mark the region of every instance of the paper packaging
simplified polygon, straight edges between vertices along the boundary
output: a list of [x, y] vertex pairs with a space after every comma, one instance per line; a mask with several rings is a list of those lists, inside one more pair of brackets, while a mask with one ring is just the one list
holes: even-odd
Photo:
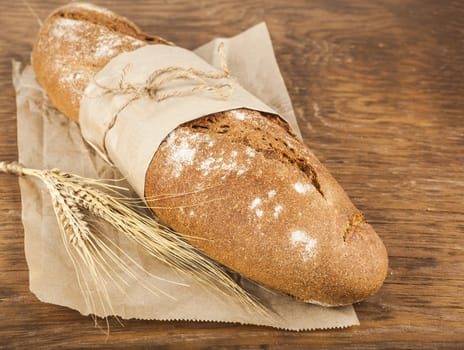
[[[196, 80], [171, 81], [160, 89], [164, 88], [164, 92], [187, 91], [187, 95], [175, 96], [160, 101], [145, 95], [144, 91], [135, 93], [131, 91], [122, 95], [119, 84], [145, 87], [148, 77], [154, 72], [167, 69], [169, 67], [188, 67], [200, 72], [220, 73], [194, 53], [182, 48], [165, 45], [149, 45], [130, 52], [120, 54], [109, 62], [95, 77], [95, 82], [90, 82], [80, 103], [79, 121], [83, 137], [101, 155], [109, 158], [128, 180], [140, 197], [144, 198], [144, 183], [146, 173], [153, 156], [161, 143], [170, 132], [183, 123], [218, 112], [242, 108], [246, 108], [263, 112], [276, 113], [269, 107], [235, 83], [231, 82], [231, 90], [226, 98], [218, 97], [217, 93], [221, 90], [188, 92], [200, 86]], [[211, 87], [227, 79], [209, 80], [206, 86]], [[113, 93], [108, 93], [107, 88], [115, 89]]]
[[[193, 280], [175, 273], [120, 237], [116, 237], [119, 244], [147, 270], [155, 275], [189, 284], [188, 288], [165, 283], [159, 286], [166, 292], [175, 297], [175, 301], [162, 295], [156, 296], [136, 284], [132, 284], [122, 293], [108, 285], [114, 313], [126, 319], [132, 318], [166, 320], [197, 320], [263, 325], [292, 330], [307, 330], [344, 327], [360, 324], [352, 306], [329, 308], [296, 302], [292, 298], [273, 293], [255, 285], [247, 286], [275, 310], [281, 317], [272, 320], [249, 312], [213, 291], [208, 291], [201, 287]], [[28, 67], [20, 74], [19, 65], [14, 66], [14, 79], [17, 95], [19, 161], [31, 167], [40, 168], [58, 168], [85, 176], [97, 178], [121, 178], [120, 174], [97, 156], [83, 140], [78, 126], [50, 106], [43, 90], [36, 82], [32, 69]], [[94, 311], [87, 308], [79, 291], [75, 273], [63, 246], [48, 195], [41, 185], [27, 178], [20, 178], [20, 186], [22, 195], [23, 221], [25, 232], [25, 251], [30, 273], [30, 290], [42, 301], [70, 307], [86, 315]], [[266, 25], [262, 23], [230, 39], [221, 39], [226, 45], [226, 53], [230, 71], [244, 87], [288, 119], [295, 129], [296, 123], [288, 94], [276, 63]], [[218, 65], [218, 58], [214, 56], [218, 40], [213, 41], [195, 51], [212, 64]], [[96, 313], [102, 315], [101, 309]], [[139, 278], [150, 278], [145, 275]]]

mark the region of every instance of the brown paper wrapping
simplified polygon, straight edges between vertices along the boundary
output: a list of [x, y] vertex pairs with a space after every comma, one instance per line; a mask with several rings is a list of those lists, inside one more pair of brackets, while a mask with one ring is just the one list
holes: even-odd
[[[121, 81], [132, 86], [144, 86], [151, 73], [171, 67], [188, 67], [200, 72], [211, 72], [214, 68], [193, 52], [182, 48], [165, 45], [151, 45], [129, 52], [121, 54], [111, 60], [95, 77], [95, 81], [88, 85], [80, 104], [79, 120], [83, 137], [101, 155], [108, 158], [121, 172], [139, 195], [143, 199], [145, 177], [149, 164], [159, 145], [171, 131], [181, 124], [213, 113], [241, 108], [246, 108], [274, 114], [274, 111], [237, 84], [231, 81], [232, 89], [227, 98], [218, 97], [219, 90], [202, 92], [198, 91], [181, 96], [175, 96], [159, 101], [154, 98], [131, 92], [121, 94], [119, 87]], [[194, 80], [176, 80], [167, 84], [170, 92], [189, 91], [200, 85]], [[209, 87], [226, 79], [211, 80]], [[110, 88], [115, 91], [108, 94], [106, 88]], [[214, 73], [221, 73], [216, 69]]]
[[[250, 312], [217, 292], [206, 290], [188, 276], [181, 276], [148, 256], [114, 232], [109, 232], [116, 236], [117, 243], [148, 271], [158, 276], [188, 284], [188, 287], [152, 281], [176, 300], [162, 295], [155, 296], [137, 284], [132, 284], [122, 292], [108, 285], [113, 308], [112, 313], [126, 319], [186, 320], [228, 322], [262, 325], [292, 330], [306, 330], [344, 327], [360, 324], [352, 306], [329, 308], [296, 302], [291, 298], [272, 292], [248, 282], [245, 287], [257, 295], [280, 316], [272, 319]], [[17, 96], [19, 161], [31, 167], [40, 168], [51, 168], [55, 167], [87, 177], [112, 179], [121, 177], [118, 171], [106, 164], [84, 141], [78, 126], [62, 115], [50, 105], [43, 90], [37, 83], [32, 69], [28, 65], [21, 74], [19, 64], [14, 65], [14, 78]], [[105, 317], [105, 310], [90, 310], [84, 302], [77, 285], [76, 276], [62, 243], [49, 197], [41, 185], [32, 180], [23, 177], [20, 182], [22, 198], [22, 215], [25, 232], [25, 249], [29, 270], [31, 291], [42, 301], [74, 308], [85, 315], [92, 313]], [[276, 63], [266, 25], [260, 24], [231, 39], [221, 39], [226, 45], [226, 53], [230, 71], [245, 88], [288, 119], [295, 129], [296, 125], [290, 100]], [[215, 66], [219, 64], [213, 54], [219, 41], [214, 40], [196, 51]], [[142, 273], [139, 277], [148, 281], [151, 277]]]

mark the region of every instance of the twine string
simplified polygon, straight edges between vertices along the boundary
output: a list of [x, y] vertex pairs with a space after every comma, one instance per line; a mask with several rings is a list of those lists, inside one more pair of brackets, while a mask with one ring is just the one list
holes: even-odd
[[[190, 67], [176, 66], [170, 66], [156, 70], [150, 74], [143, 84], [126, 83], [126, 76], [130, 67], [130, 63], [123, 68], [117, 87], [108, 87], [95, 80], [95, 84], [106, 94], [132, 95], [133, 97], [128, 101], [132, 102], [143, 97], [148, 97], [154, 101], [159, 102], [171, 97], [188, 95], [200, 90], [209, 91], [216, 94], [220, 97], [225, 98], [229, 97], [233, 89], [233, 85], [234, 81], [230, 74], [224, 52], [224, 43], [222, 42], [218, 47], [218, 51], [221, 62], [221, 67], [222, 71], [205, 71]], [[178, 88], [169, 90], [166, 86], [177, 80], [187, 80], [198, 85], [185, 89]], [[223, 92], [224, 88], [229, 88], [229, 95]], [[211, 80], [220, 81], [224, 82], [212, 83]], [[125, 103], [121, 109], [127, 107], [128, 103]], [[120, 109], [117, 114], [121, 112]]]
[[[153, 71], [142, 84], [130, 83], [126, 82], [126, 76], [130, 68], [130, 64], [126, 65], [123, 69], [116, 87], [109, 87], [95, 81], [95, 85], [103, 91], [103, 95], [108, 94], [126, 95], [131, 96], [118, 110], [112, 117], [106, 128], [102, 139], [103, 145], [103, 152], [106, 159], [110, 164], [106, 143], [106, 137], [109, 132], [114, 126], [120, 113], [133, 102], [146, 96], [157, 103], [173, 97], [179, 97], [192, 95], [200, 91], [208, 92], [215, 95], [219, 98], [226, 99], [230, 97], [234, 90], [235, 79], [231, 75], [227, 63], [227, 59], [224, 52], [224, 41], [218, 45], [218, 50], [221, 66], [221, 71], [204, 71], [192, 67], [174, 66], [170, 66]], [[184, 80], [195, 84], [196, 85], [184, 88], [179, 87], [169, 89], [168, 85], [174, 82]]]

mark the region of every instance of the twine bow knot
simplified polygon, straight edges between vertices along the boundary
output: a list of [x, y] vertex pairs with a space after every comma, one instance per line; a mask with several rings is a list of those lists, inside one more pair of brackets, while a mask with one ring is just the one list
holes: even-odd
[[[109, 158], [105, 141], [108, 133], [114, 126], [120, 113], [130, 104], [135, 101], [144, 97], [147, 97], [156, 102], [160, 102], [173, 97], [178, 97], [192, 95], [199, 91], [206, 91], [215, 95], [219, 98], [228, 99], [233, 93], [235, 80], [231, 75], [228, 68], [227, 61], [224, 51], [224, 41], [218, 45], [218, 52], [221, 64], [221, 71], [204, 71], [192, 67], [174, 66], [170, 66], [156, 70], [150, 74], [143, 84], [130, 83], [126, 82], [126, 76], [130, 67], [130, 63], [123, 68], [117, 87], [108, 87], [95, 80], [94, 84], [103, 91], [103, 95], [108, 94], [127, 95], [131, 96], [118, 110], [113, 116], [104, 132], [102, 150], [98, 152], [108, 163], [113, 165]], [[169, 84], [178, 81], [188, 81], [195, 86], [179, 87], [173, 87], [169, 88]], [[101, 95], [95, 97], [101, 97]]]
[[[106, 94], [133, 95], [120, 109], [116, 115], [118, 114], [132, 102], [143, 97], [147, 97], [157, 102], [160, 102], [169, 98], [191, 95], [198, 91], [207, 91], [217, 95], [220, 98], [226, 99], [232, 94], [234, 86], [234, 80], [229, 71], [227, 64], [227, 60], [224, 53], [224, 43], [222, 42], [218, 47], [218, 51], [221, 62], [221, 71], [205, 71], [190, 67], [176, 66], [170, 66], [156, 70], [150, 74], [143, 84], [130, 83], [126, 82], [126, 76], [130, 68], [130, 64], [126, 65], [122, 71], [117, 87], [109, 87], [95, 81], [95, 84]], [[196, 86], [183, 88], [179, 87], [169, 88], [169, 84], [181, 80], [188, 81]]]

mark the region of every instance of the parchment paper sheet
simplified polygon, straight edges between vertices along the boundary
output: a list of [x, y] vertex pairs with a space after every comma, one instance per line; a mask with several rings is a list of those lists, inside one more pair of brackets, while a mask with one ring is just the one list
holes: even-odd
[[[175, 297], [175, 301], [163, 295], [156, 296], [134, 282], [122, 293], [109, 285], [108, 289], [112, 300], [114, 313], [126, 319], [132, 318], [166, 320], [198, 320], [263, 325], [292, 330], [305, 330], [351, 326], [359, 323], [352, 306], [329, 308], [295, 302], [291, 298], [277, 294], [251, 284], [246, 285], [275, 310], [281, 317], [272, 320], [247, 311], [218, 293], [206, 290], [189, 278], [175, 273], [162, 264], [143, 254], [139, 249], [115, 234], [115, 240], [149, 271], [158, 276], [189, 284], [189, 288], [166, 283], [157, 283], [162, 290]], [[78, 126], [62, 115], [50, 105], [42, 88], [37, 84], [33, 71], [29, 65], [21, 74], [19, 64], [14, 64], [14, 78], [17, 96], [19, 161], [30, 167], [41, 168], [58, 168], [88, 177], [109, 179], [122, 177], [119, 173], [104, 162], [83, 140]], [[89, 310], [80, 294], [74, 271], [62, 243], [49, 197], [43, 186], [32, 180], [20, 179], [23, 223], [25, 230], [25, 251], [30, 273], [30, 290], [42, 301], [69, 307], [86, 315], [93, 312], [104, 316], [103, 310]], [[280, 113], [293, 120], [295, 129], [296, 123], [288, 94], [276, 63], [266, 25], [262, 23], [233, 38], [224, 40], [230, 69], [244, 87]], [[218, 42], [214, 40], [196, 51], [208, 61], [219, 64], [213, 53]], [[148, 281], [152, 277], [140, 275]]]

